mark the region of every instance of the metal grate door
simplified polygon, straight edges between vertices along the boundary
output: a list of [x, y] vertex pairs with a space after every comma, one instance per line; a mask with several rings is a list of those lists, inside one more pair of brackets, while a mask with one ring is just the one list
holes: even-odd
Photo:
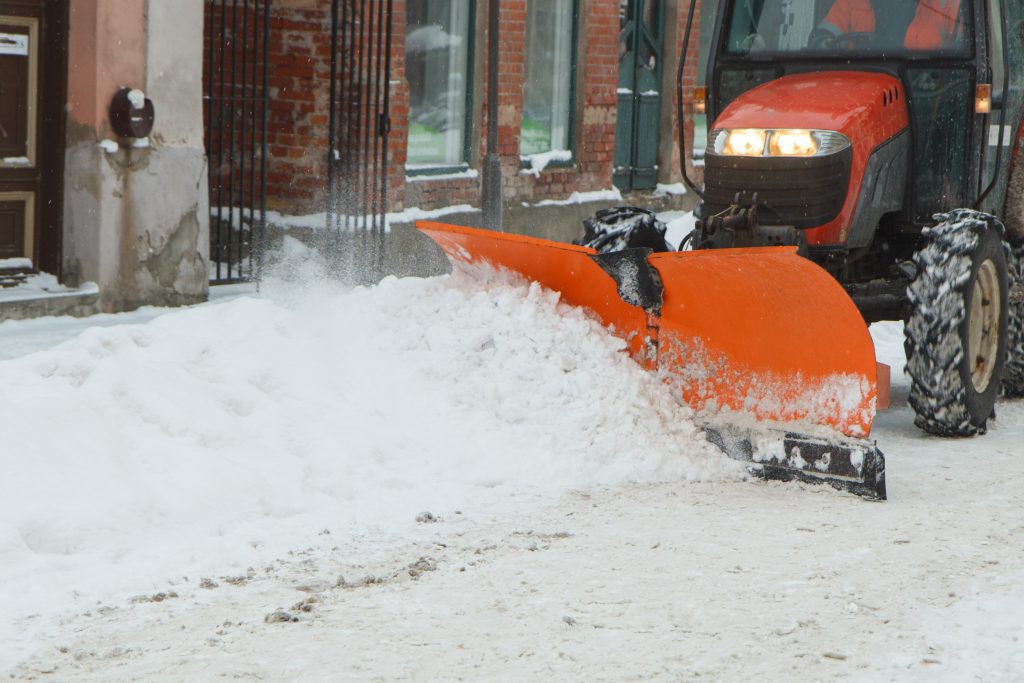
[[388, 179], [387, 168], [388, 154], [391, 54], [393, 6], [392, 0], [332, 0], [332, 42], [328, 166], [326, 222], [329, 249], [354, 278], [374, 281], [382, 277], [384, 265]]
[[206, 144], [209, 163], [210, 231], [210, 284], [223, 284], [258, 279], [266, 221], [266, 194], [268, 103], [268, 60], [270, 0], [207, 0], [205, 11], [206, 29], [206, 94], [205, 98]]

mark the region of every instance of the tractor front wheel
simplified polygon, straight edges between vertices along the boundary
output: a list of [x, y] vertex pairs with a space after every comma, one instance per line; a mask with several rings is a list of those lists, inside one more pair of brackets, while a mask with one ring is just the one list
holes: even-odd
[[925, 244], [913, 257], [919, 273], [908, 290], [912, 313], [905, 327], [905, 345], [908, 372], [912, 380], [909, 402], [916, 414], [915, 425], [927, 432], [942, 436], [970, 436], [984, 432], [1000, 390], [1007, 353], [1009, 315], [1007, 249], [1003, 241], [1003, 227], [993, 216], [976, 211], [961, 209], [937, 217], [938, 224], [924, 232]]

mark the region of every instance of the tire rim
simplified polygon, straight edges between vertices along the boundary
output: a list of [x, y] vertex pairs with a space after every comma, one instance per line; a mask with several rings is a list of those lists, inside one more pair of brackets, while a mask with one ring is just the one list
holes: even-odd
[[969, 330], [968, 357], [970, 362], [972, 383], [976, 392], [983, 393], [987, 390], [993, 377], [998, 353], [999, 341], [999, 322], [1001, 311], [1001, 306], [998, 271], [992, 260], [986, 260], [981, 265], [977, 273], [969, 315]]

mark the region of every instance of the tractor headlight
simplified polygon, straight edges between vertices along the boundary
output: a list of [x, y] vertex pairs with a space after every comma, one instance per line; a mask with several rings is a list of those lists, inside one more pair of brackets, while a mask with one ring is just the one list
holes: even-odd
[[764, 152], [767, 131], [758, 129], [737, 129], [724, 131], [725, 134], [722, 139], [720, 150], [717, 144], [713, 148], [717, 153], [732, 156], [761, 156]]
[[850, 140], [843, 134], [833, 131], [801, 129], [717, 129], [712, 131], [709, 142], [709, 150], [718, 155], [733, 156], [811, 157], [829, 155], [843, 150], [850, 146]]
[[818, 152], [819, 144], [811, 130], [778, 130], [771, 133], [769, 144], [769, 151], [772, 156], [813, 156]]

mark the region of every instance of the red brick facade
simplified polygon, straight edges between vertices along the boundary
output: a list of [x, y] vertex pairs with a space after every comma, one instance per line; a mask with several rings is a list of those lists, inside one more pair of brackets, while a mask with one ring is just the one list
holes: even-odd
[[[574, 158], [570, 166], [550, 166], [537, 176], [521, 172], [519, 150], [522, 119], [527, 9], [527, 0], [501, 0], [501, 55], [499, 109], [499, 153], [502, 160], [505, 201], [531, 203], [547, 199], [566, 199], [571, 193], [611, 189], [616, 129], [616, 98], [619, 46], [619, 0], [579, 0], [578, 38], [576, 48], [577, 71], [572, 142]], [[270, 92], [268, 208], [292, 214], [319, 212], [324, 208], [328, 129], [331, 51], [330, 0], [276, 0], [272, 7], [270, 50]], [[405, 167], [410, 98], [404, 70], [406, 0], [394, 0], [390, 104], [392, 127], [389, 142], [389, 211], [415, 206], [426, 209], [455, 204], [480, 205], [481, 177], [443, 178], [406, 177]], [[478, 0], [472, 30], [476, 38], [469, 83], [473, 89], [470, 168], [480, 170], [486, 151], [486, 12], [487, 2]], [[662, 132], [674, 131], [674, 104], [676, 56], [685, 26], [688, 1], [666, 0], [665, 65]], [[672, 145], [661, 144], [660, 182], [679, 182], [676, 134], [671, 132]], [[696, 81], [698, 39], [695, 27], [686, 72], [689, 83]]]

